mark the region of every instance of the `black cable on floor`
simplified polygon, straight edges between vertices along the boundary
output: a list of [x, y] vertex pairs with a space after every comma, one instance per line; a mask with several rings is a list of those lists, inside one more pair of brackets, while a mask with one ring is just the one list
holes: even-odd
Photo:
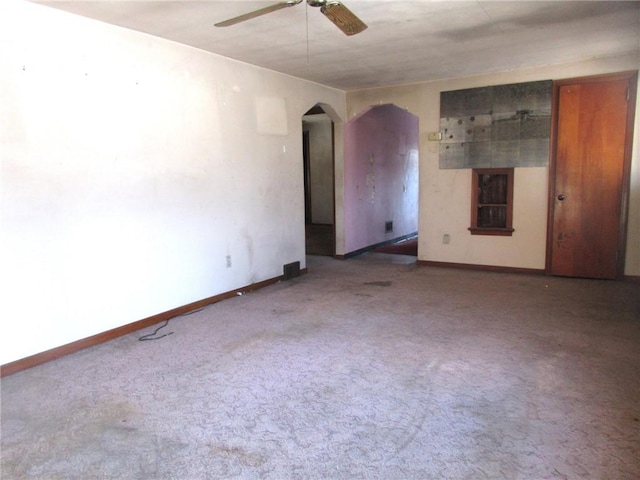
[[157, 340], [165, 337], [174, 333], [175, 332], [170, 332], [157, 337], [153, 337], [157, 334], [157, 332], [168, 325], [169, 321], [169, 319], [164, 322], [164, 324], [159, 327], [152, 333], [141, 336], [138, 340], [140, 341]]
[[[157, 340], [165, 337], [174, 333], [175, 332], [171, 332], [155, 337], [158, 331], [167, 326], [171, 319], [167, 319], [164, 324], [159, 327], [152, 333], [141, 336], [138, 340], [141, 341]], [[185, 313], [178, 316], [188, 316], [203, 310], [206, 307], [201, 307], [201, 308]]]

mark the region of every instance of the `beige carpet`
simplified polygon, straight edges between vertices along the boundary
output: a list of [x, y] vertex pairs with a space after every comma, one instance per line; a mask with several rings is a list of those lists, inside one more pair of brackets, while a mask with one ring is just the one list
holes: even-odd
[[640, 313], [638, 284], [415, 267], [412, 257], [369, 253], [343, 262], [324, 257], [309, 257], [310, 274], [223, 302], [171, 322], [163, 331], [174, 333], [157, 341], [138, 342], [139, 332], [2, 379], [2, 479], [439, 479], [640, 479]]

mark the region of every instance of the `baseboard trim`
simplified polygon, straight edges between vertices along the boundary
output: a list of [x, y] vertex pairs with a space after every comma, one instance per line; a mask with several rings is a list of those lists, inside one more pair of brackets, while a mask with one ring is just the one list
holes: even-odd
[[[508, 267], [485, 265], [469, 264], [445, 262], [419, 260], [416, 262], [418, 266], [428, 266], [440, 268], [451, 268], [472, 270], [496, 272], [499, 273], [512, 273], [534, 275], [547, 275], [546, 269], [533, 269], [513, 267]], [[623, 281], [640, 282], [640, 276], [624, 275], [622, 278]]]
[[536, 269], [513, 267], [494, 266], [488, 265], [469, 264], [445, 262], [418, 260], [416, 265], [423, 266], [428, 266], [442, 268], [449, 268], [473, 270], [487, 271], [501, 273], [509, 273], [541, 275], [545, 275], [546, 273], [544, 269]]
[[347, 253], [343, 255], [334, 255], [334, 258], [342, 260], [346, 260], [346, 259], [361, 255], [363, 254], [381, 247], [389, 245], [418, 236], [418, 231], [411, 233], [398, 237], [375, 244]]
[[[0, 366], [0, 377], [4, 377], [56, 359], [128, 334], [136, 331], [194, 311], [212, 304], [243, 294], [250, 292], [278, 283], [284, 279], [284, 275], [248, 285], [244, 287], [216, 295], [157, 314], [116, 328], [45, 351]], [[302, 268], [299, 273], [304, 274], [308, 273], [308, 268]]]

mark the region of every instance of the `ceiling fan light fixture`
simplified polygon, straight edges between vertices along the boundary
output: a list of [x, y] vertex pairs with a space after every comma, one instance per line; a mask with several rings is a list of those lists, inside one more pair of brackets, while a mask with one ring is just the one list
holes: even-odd
[[347, 35], [354, 35], [359, 33], [366, 29], [367, 25], [363, 22], [341, 3], [337, 1], [327, 1], [321, 7], [321, 12], [341, 30]]
[[[319, 7], [322, 13], [340, 29], [345, 35], [353, 35], [361, 32], [367, 28], [367, 25], [363, 22], [345, 6], [340, 2], [336, 0], [307, 0], [307, 4], [312, 7]], [[215, 27], [225, 27], [233, 25], [289, 7], [300, 4], [304, 0], [285, 0], [248, 13], [234, 17], [230, 19], [216, 23]]]

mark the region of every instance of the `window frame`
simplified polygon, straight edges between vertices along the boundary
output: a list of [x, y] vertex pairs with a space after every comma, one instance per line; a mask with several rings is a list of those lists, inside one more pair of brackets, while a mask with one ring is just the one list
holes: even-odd
[[[480, 169], [472, 169], [471, 209], [471, 225], [468, 229], [472, 235], [512, 236], [514, 231], [513, 226], [513, 212], [514, 168], [482, 168]], [[479, 203], [480, 176], [488, 174], [493, 175], [507, 175], [507, 186], [506, 203], [501, 205]], [[502, 205], [506, 208], [506, 227], [486, 227], [478, 226], [478, 210], [484, 206], [500, 206]]]

